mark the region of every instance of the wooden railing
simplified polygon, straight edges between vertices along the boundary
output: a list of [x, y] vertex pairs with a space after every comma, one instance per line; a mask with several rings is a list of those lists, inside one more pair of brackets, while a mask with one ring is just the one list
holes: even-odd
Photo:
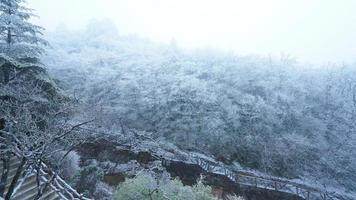
[[[81, 194], [79, 193], [69, 185], [58, 175], [49, 167], [45, 164], [46, 163], [41, 162], [39, 173], [41, 181], [49, 183], [49, 187], [53, 190], [64, 200], [92, 200], [90, 199], [85, 197]], [[15, 143], [19, 142], [11, 135], [6, 135], [10, 133], [2, 131], [1, 130], [2, 136], [0, 136], [0, 144], [7, 144], [5, 145], [13, 144], [12, 148], [8, 148], [14, 155], [20, 159], [23, 157], [21, 150], [16, 146], [19, 146]], [[31, 166], [29, 167], [33, 169], [33, 171], [38, 172]]]
[[307, 200], [355, 200], [356, 197], [343, 194], [339, 194], [335, 192], [330, 192], [326, 190], [320, 189], [314, 187], [284, 179], [276, 177], [265, 175], [255, 174], [249, 171], [240, 170], [234, 171], [230, 170], [221, 166], [225, 165], [218, 162], [213, 159], [202, 159], [197, 157], [191, 156], [191, 160], [193, 163], [198, 165], [202, 168], [207, 172], [226, 176], [231, 180], [241, 185], [251, 186], [263, 189], [270, 190], [292, 194], [300, 197]]
[[[253, 173], [249, 171], [239, 170], [231, 170], [222, 163], [217, 161], [212, 158], [205, 158], [187, 153], [188, 160], [183, 161], [185, 162], [198, 165], [207, 172], [226, 176], [231, 180], [241, 185], [251, 186], [262, 189], [276, 191], [296, 195], [307, 200], [352, 200], [356, 199], [354, 196], [351, 196], [313, 187], [308, 185], [295, 182], [286, 179]], [[89, 199], [80, 194], [70, 186], [46, 165], [42, 162], [41, 169], [41, 177], [45, 180], [52, 175], [56, 176], [51, 182], [50, 187], [55, 190], [62, 199], [89, 200]], [[160, 160], [162, 155], [154, 155], [154, 152], [151, 152], [153, 156], [157, 157]], [[166, 159], [173, 161], [181, 161], [183, 160]]]
[[[44, 163], [42, 161], [40, 171], [41, 177], [45, 182], [50, 181], [50, 187], [57, 192], [57, 194], [62, 198], [60, 199], [69, 200], [90, 200], [90, 199], [85, 197], [81, 194], [79, 193], [69, 185], [59, 176]], [[54, 176], [53, 180], [49, 180], [48, 179], [48, 178]]]
[[[294, 194], [307, 200], [318, 199], [325, 200], [344, 199], [346, 198], [341, 198], [333, 194], [326, 191], [322, 191], [305, 185], [296, 183], [289, 181], [272, 179], [267, 177], [263, 177], [239, 172], [236, 176], [235, 180], [240, 184], [252, 186], [269, 190], [273, 190], [281, 192], [285, 192], [290, 194]], [[352, 198], [347, 198], [350, 199]]]
[[[331, 192], [325, 189], [321, 189], [304, 184], [299, 183], [295, 182], [285, 179], [277, 177], [266, 175], [254, 173], [250, 171], [242, 170], [231, 170], [229, 167], [222, 163], [217, 161], [213, 158], [197, 153], [193, 152], [189, 153], [181, 151], [180, 153], [174, 151], [174, 154], [181, 154], [179, 155], [175, 155], [175, 158], [171, 157], [167, 157], [164, 151], [160, 152], [156, 152], [150, 149], [150, 153], [156, 160], [161, 160], [163, 165], [165, 165], [164, 162], [174, 161], [179, 162], [184, 162], [188, 164], [195, 164], [200, 166], [204, 171], [215, 174], [222, 175], [229, 178], [229, 179], [238, 184], [243, 185], [256, 187], [261, 189], [270, 190], [291, 194], [296, 195], [304, 199], [309, 200], [356, 200], [355, 196], [340, 194], [335, 192]], [[121, 140], [116, 142], [129, 151], [131, 147], [132, 148], [131, 144], [121, 143]], [[105, 133], [101, 133], [90, 130], [84, 129], [83, 130], [94, 135], [105, 135]], [[141, 151], [147, 151], [146, 148]], [[140, 151], [140, 149], [136, 149], [136, 151]], [[179, 157], [182, 159], [174, 159]]]

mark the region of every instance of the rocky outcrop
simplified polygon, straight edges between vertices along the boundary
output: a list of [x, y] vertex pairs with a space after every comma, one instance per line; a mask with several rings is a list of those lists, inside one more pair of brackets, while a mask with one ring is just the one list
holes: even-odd
[[[156, 173], [167, 173], [172, 177], [178, 177], [185, 185], [194, 185], [201, 176], [204, 177], [203, 182], [212, 187], [217, 196], [223, 197], [229, 194], [238, 194], [244, 196], [246, 200], [273, 200], [278, 199], [282, 200], [299, 199], [303, 199], [298, 196], [282, 192], [258, 188], [254, 186], [241, 185], [235, 182], [225, 175], [209, 172], [201, 166], [192, 162], [186, 157], [189, 153], [181, 151], [172, 146], [159, 149], [157, 144], [152, 144], [150, 140], [134, 146], [125, 145], [112, 139], [104, 138], [83, 144], [77, 150], [81, 157], [83, 163], [89, 160], [96, 160], [98, 166], [102, 168], [105, 174], [103, 180], [107, 184], [114, 187], [124, 181], [126, 177], [131, 177], [141, 171], [145, 170]], [[204, 159], [210, 159], [205, 156]]]

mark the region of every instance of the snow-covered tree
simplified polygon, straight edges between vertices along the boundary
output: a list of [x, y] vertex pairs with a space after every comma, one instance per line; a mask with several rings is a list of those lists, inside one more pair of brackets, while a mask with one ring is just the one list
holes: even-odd
[[43, 28], [39, 26], [33, 24], [28, 20], [32, 17], [35, 16], [32, 9], [30, 9], [24, 6], [25, 0], [0, 0], [0, 51], [14, 58], [35, 58], [42, 54], [44, 50], [42, 47], [49, 44], [45, 40], [40, 37], [42, 34]]
[[[154, 137], [163, 138], [182, 148], [214, 155], [219, 160], [228, 164], [238, 163], [243, 167], [252, 168], [276, 175], [290, 178], [307, 177], [330, 187], [342, 187], [354, 190], [356, 177], [355, 152], [356, 134], [356, 66], [352, 65], [339, 67], [333, 66], [330, 72], [296, 63], [285, 56], [279, 59], [250, 56], [242, 56], [205, 50], [193, 51], [175, 49], [174, 45], [158, 45], [140, 38], [121, 36], [109, 39], [105, 32], [99, 36], [97, 32], [85, 31], [48, 35], [53, 48], [42, 58], [52, 75], [60, 80], [62, 88], [83, 102], [85, 116], [91, 116], [99, 119], [97, 125], [106, 131], [116, 133], [124, 128], [145, 131]], [[124, 130], [123, 134], [128, 136], [130, 131]], [[92, 23], [92, 27], [101, 26]]]
[[[6, 56], [0, 55], [0, 159], [2, 167], [0, 171], [0, 197], [4, 197], [5, 200], [10, 199], [14, 193], [16, 186], [20, 181], [22, 172], [25, 178], [30, 168], [36, 169], [37, 177], [36, 181], [38, 190], [37, 197], [43, 195], [46, 188], [51, 181], [56, 177], [56, 173], [52, 173], [52, 178], [47, 179], [46, 183], [42, 184], [43, 182], [40, 175], [43, 162], [51, 162], [51, 167], [56, 166], [63, 166], [61, 161], [65, 161], [65, 157], [73, 150], [73, 147], [85, 140], [79, 129], [84, 123], [79, 124], [75, 121], [69, 122], [74, 111], [71, 101], [65, 96], [61, 92], [54, 82], [50, 79], [45, 70], [41, 65], [27, 64], [21, 64]], [[15, 154], [22, 160], [17, 168], [15, 176], [10, 182], [8, 179], [8, 172], [10, 169], [10, 160]], [[54, 160], [52, 158], [61, 154], [60, 159]], [[7, 68], [8, 74], [3, 73], [3, 68]], [[10, 184], [5, 194], [5, 187], [9, 182]], [[52, 168], [51, 171], [57, 171]]]

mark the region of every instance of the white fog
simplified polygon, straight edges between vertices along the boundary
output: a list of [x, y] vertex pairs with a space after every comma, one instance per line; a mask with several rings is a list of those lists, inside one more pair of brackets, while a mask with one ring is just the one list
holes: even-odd
[[111, 19], [117, 26], [120, 34], [136, 34], [156, 41], [169, 43], [173, 37], [180, 46], [188, 48], [218, 48], [225, 51], [233, 51], [240, 54], [252, 54], [280, 56], [282, 54], [287, 54], [301, 61], [319, 65], [331, 63], [355, 62], [356, 42], [354, 38], [356, 34], [356, 11], [356, 2], [352, 0], [271, 0], [267, 1], [259, 0], [48, 0], [28, 0], [29, 4], [34, 8], [41, 17], [38, 22], [50, 31], [54, 31], [59, 24], [64, 24], [70, 29], [81, 29], [92, 19]]
[[348, 0], [92, 0], [0, 0], [0, 200], [263, 200], [356, 200], [356, 30], [356, 1]]

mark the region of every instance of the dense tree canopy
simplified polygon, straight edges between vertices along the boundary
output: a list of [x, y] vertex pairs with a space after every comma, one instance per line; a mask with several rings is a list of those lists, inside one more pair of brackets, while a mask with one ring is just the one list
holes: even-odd
[[356, 74], [354, 65], [314, 67], [300, 64], [284, 56], [279, 59], [251, 56], [241, 56], [208, 50], [192, 51], [181, 50], [174, 45], [159, 45], [146, 40], [133, 37], [124, 37], [107, 33], [116, 33], [101, 26], [102, 30], [96, 30], [94, 35], [90, 33], [91, 28], [81, 33], [67, 33], [63, 31], [51, 36], [51, 42], [54, 48], [44, 59], [51, 73], [57, 78], [68, 94], [74, 95], [83, 105], [83, 110], [88, 116], [93, 115], [99, 119], [98, 124], [111, 132], [119, 131], [120, 122], [131, 128], [150, 132], [157, 138], [164, 138], [175, 143], [183, 148], [212, 154], [223, 162], [238, 166], [256, 169], [284, 177], [316, 180], [318, 183], [350, 190], [355, 187], [356, 175], [356, 148], [355, 119], [356, 115], [355, 82], [354, 78]]

